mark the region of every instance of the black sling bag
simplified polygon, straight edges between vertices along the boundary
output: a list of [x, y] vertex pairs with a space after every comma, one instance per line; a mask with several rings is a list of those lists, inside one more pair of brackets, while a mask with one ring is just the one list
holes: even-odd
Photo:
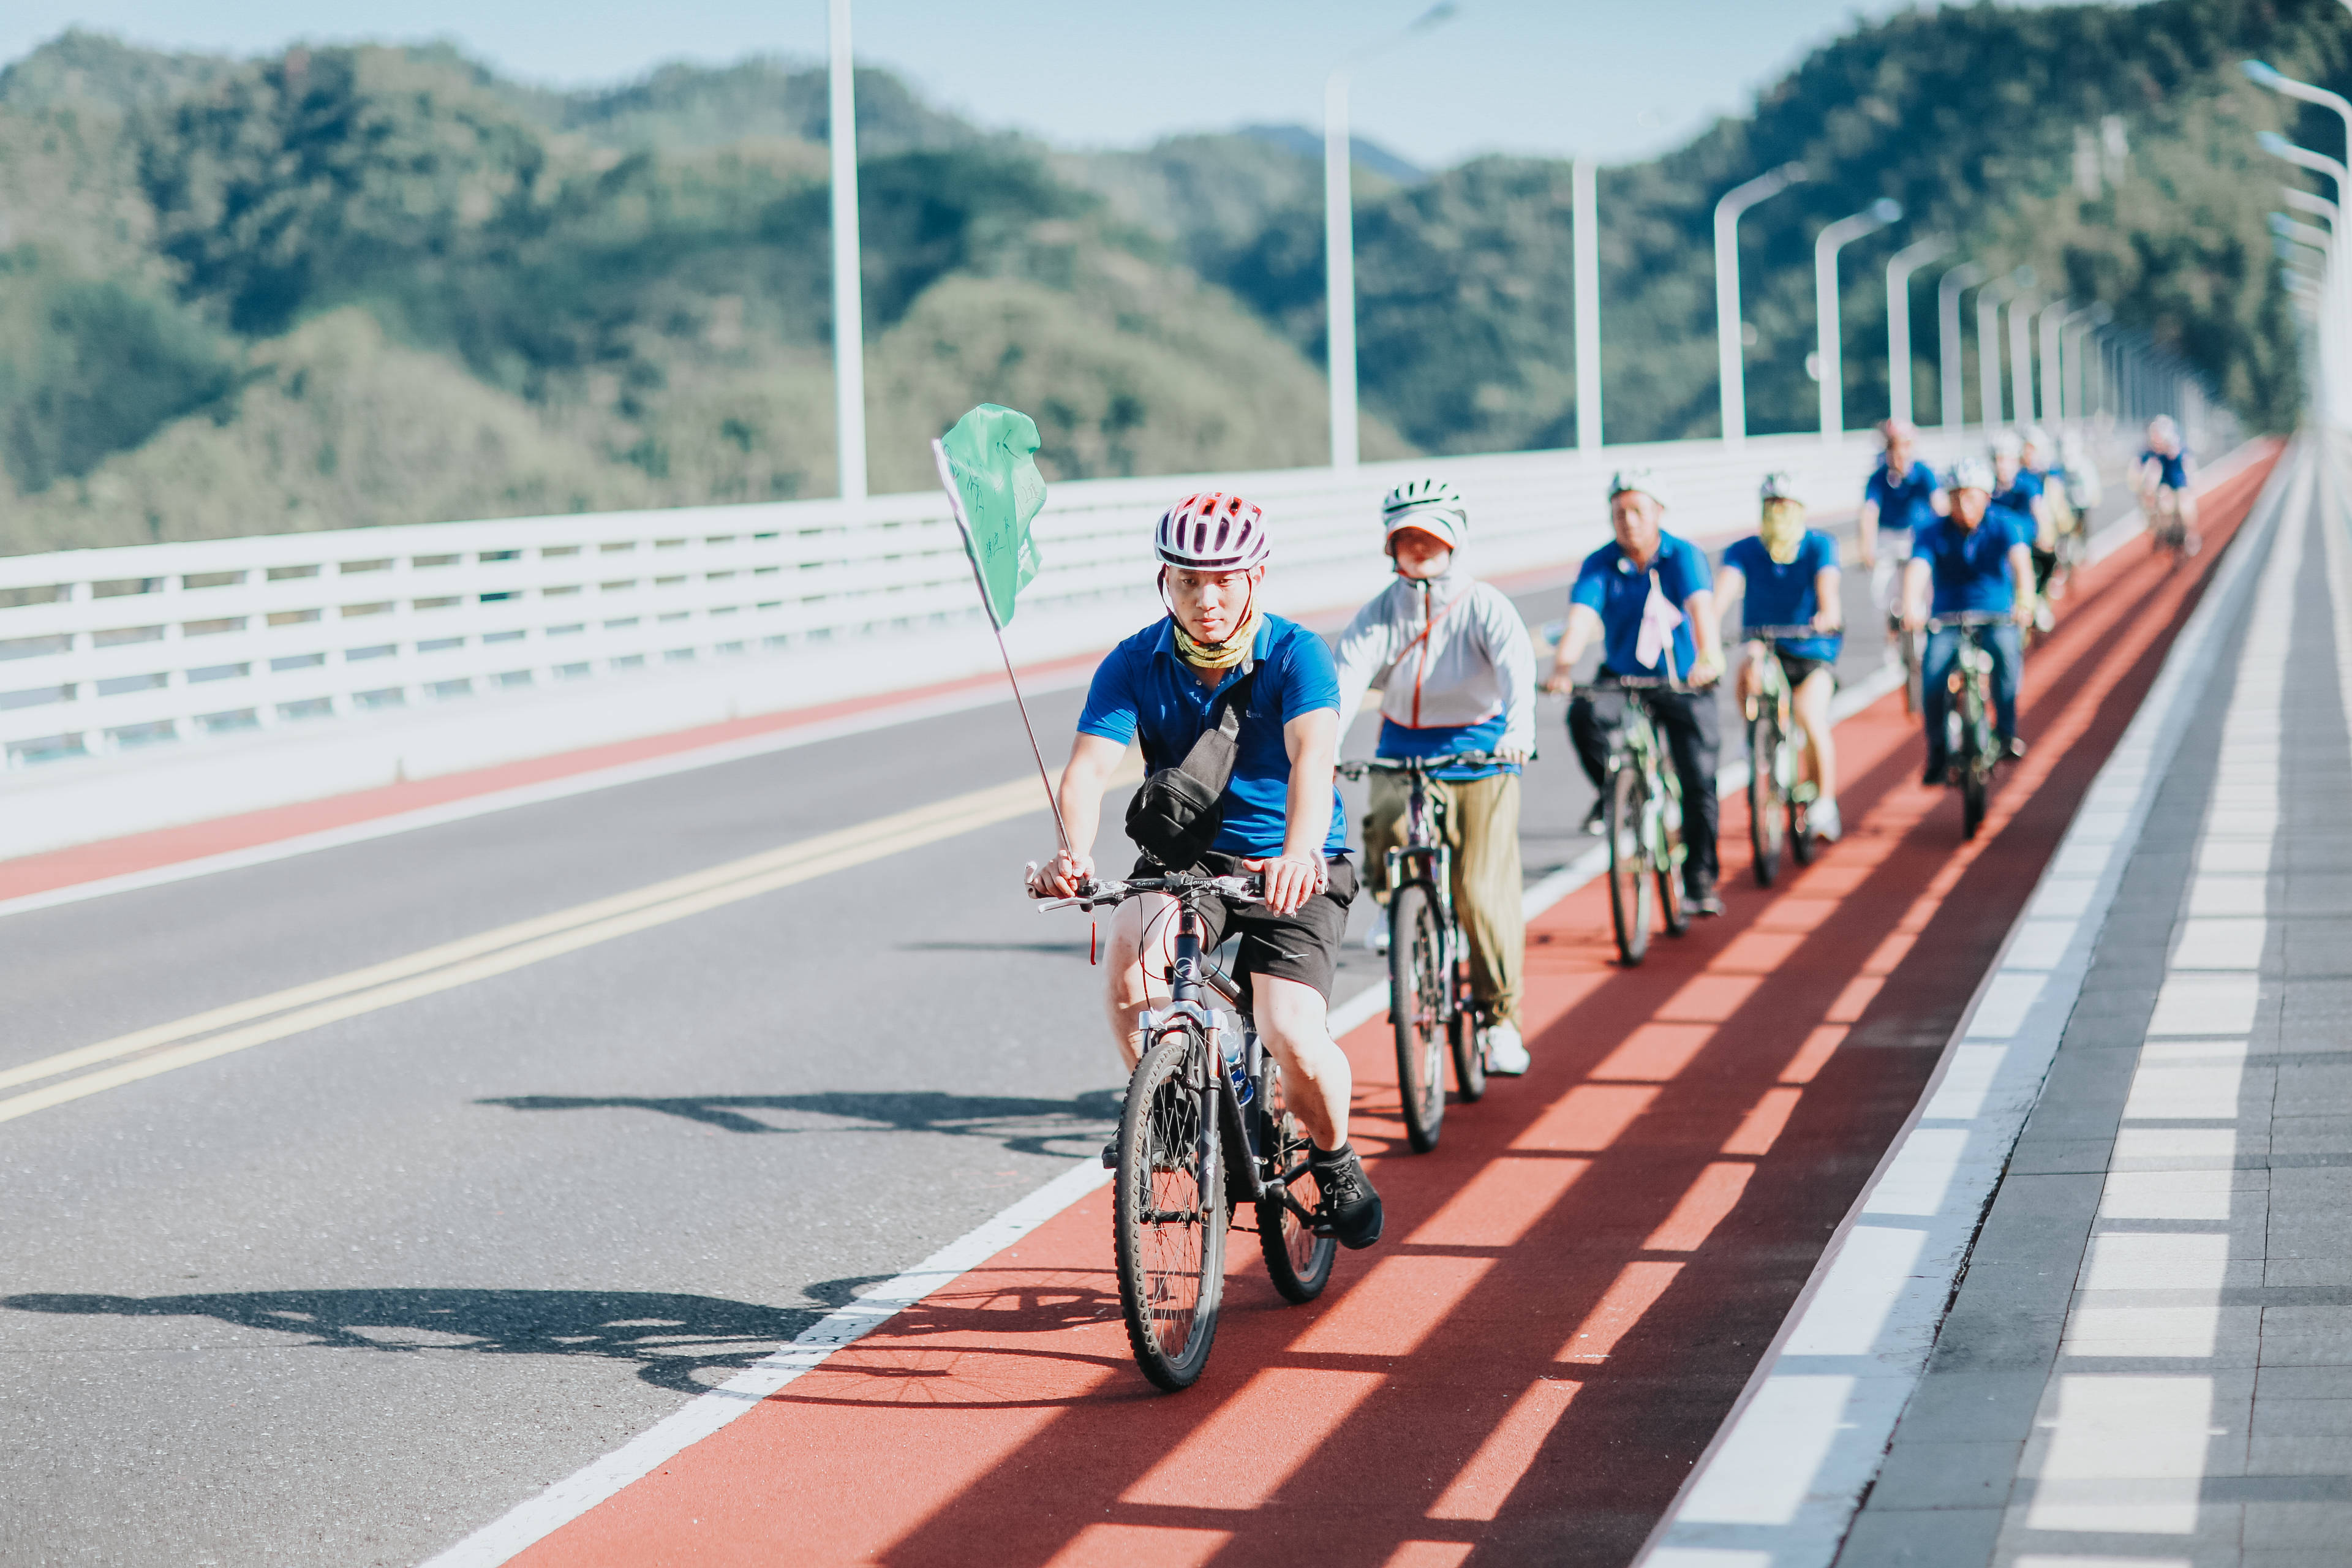
[[1238, 729], [1256, 671], [1254, 666], [1220, 696], [1210, 725], [1193, 743], [1181, 764], [1150, 773], [1129, 802], [1126, 816], [1127, 834], [1146, 855], [1169, 869], [1182, 871], [1205, 864], [1223, 821], [1223, 800], [1238, 760]]

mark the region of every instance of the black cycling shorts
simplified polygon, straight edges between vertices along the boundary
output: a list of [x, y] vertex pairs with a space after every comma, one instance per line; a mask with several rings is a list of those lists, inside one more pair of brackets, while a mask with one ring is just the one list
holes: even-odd
[[[1345, 855], [1329, 858], [1328, 887], [1288, 915], [1276, 915], [1263, 904], [1235, 904], [1223, 899], [1207, 899], [1201, 903], [1205, 951], [1220, 946], [1228, 935], [1239, 934], [1233, 973], [1243, 984], [1244, 1005], [1249, 1004], [1248, 977], [1260, 973], [1312, 985], [1328, 1002], [1334, 984], [1339, 948], [1344, 938], [1349, 909], [1359, 889], [1359, 875], [1351, 859]], [[1164, 875], [1165, 868], [1148, 858], [1139, 861], [1129, 876], [1139, 878]]]
[[1817, 671], [1834, 668], [1834, 660], [1807, 657], [1775, 647], [1774, 656], [1780, 660], [1790, 687], [1793, 690]]

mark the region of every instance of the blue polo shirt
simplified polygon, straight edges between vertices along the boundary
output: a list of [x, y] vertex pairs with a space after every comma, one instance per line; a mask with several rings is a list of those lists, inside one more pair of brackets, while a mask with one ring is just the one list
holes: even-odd
[[[1786, 565], [1774, 561], [1759, 535], [1736, 541], [1724, 551], [1723, 567], [1739, 571], [1744, 576], [1743, 622], [1746, 628], [1808, 625], [1821, 608], [1816, 585], [1819, 573], [1839, 566], [1838, 545], [1828, 533], [1811, 529], [1803, 536], [1794, 560]], [[1833, 662], [1843, 638], [1834, 635], [1779, 642], [1778, 649], [1803, 658]]]
[[[1290, 765], [1282, 729], [1305, 712], [1339, 708], [1336, 667], [1324, 639], [1293, 622], [1267, 615], [1252, 654], [1258, 670], [1239, 725], [1237, 763], [1224, 799], [1223, 826], [1213, 847], [1219, 852], [1250, 858], [1279, 855], [1284, 845]], [[1208, 726], [1211, 705], [1242, 673], [1237, 667], [1211, 689], [1199, 680], [1176, 650], [1171, 620], [1164, 618], [1117, 645], [1096, 670], [1076, 729], [1123, 744], [1139, 739], [1145, 764], [1150, 772], [1178, 765]], [[1324, 852], [1335, 856], [1347, 848], [1346, 824], [1336, 788]]]
[[1872, 472], [1865, 487], [1865, 500], [1879, 506], [1878, 525], [1882, 530], [1912, 531], [1936, 521], [1933, 500], [1937, 489], [1937, 476], [1927, 464], [1915, 460], [1903, 477], [1892, 477], [1884, 463]]
[[2187, 455], [2185, 447], [2182, 451], [2168, 455], [2158, 454], [2151, 450], [2143, 451], [2139, 456], [2137, 467], [2143, 467], [2151, 461], [2160, 465], [2159, 488], [2184, 490], [2189, 487], [2186, 469]]
[[2030, 515], [2032, 500], [2042, 498], [2046, 492], [2045, 475], [2021, 467], [2008, 487], [1990, 497], [1991, 504]]
[[2036, 531], [2032, 518], [2005, 507], [1990, 504], [1980, 523], [1971, 531], [1951, 519], [1941, 519], [1917, 533], [1912, 559], [1929, 563], [1933, 590], [1929, 614], [1938, 616], [1961, 612], [2006, 613], [2015, 606], [2014, 588], [2008, 572], [2008, 551], [2018, 543], [2031, 544]]
[[[1655, 572], [1662, 595], [1679, 611], [1693, 593], [1711, 588], [1712, 575], [1705, 553], [1690, 542], [1662, 531], [1658, 549], [1647, 571], [1637, 571], [1614, 539], [1585, 558], [1570, 594], [1570, 605], [1584, 605], [1601, 615], [1605, 632], [1602, 672], [1633, 677], [1665, 676], [1663, 658], [1656, 667], [1644, 667], [1636, 657], [1638, 635], [1652, 574]], [[1686, 678], [1696, 661], [1696, 650], [1687, 619], [1673, 632], [1674, 674]]]

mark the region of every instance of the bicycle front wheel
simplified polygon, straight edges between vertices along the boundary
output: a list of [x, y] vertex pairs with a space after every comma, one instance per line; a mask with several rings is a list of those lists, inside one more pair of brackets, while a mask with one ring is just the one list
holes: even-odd
[[1759, 887], [1770, 888], [1778, 876], [1784, 845], [1787, 813], [1779, 784], [1780, 750], [1782, 742], [1776, 717], [1768, 711], [1759, 713], [1748, 727], [1751, 774], [1748, 785], [1749, 826], [1754, 872]]
[[1641, 964], [1649, 943], [1652, 916], [1649, 859], [1643, 840], [1643, 816], [1645, 802], [1640, 770], [1629, 764], [1619, 767], [1609, 780], [1606, 817], [1610, 855], [1610, 891], [1613, 930], [1622, 962], [1629, 966]]
[[1310, 1218], [1301, 1218], [1298, 1209], [1311, 1216], [1319, 1203], [1319, 1188], [1311, 1172], [1309, 1140], [1295, 1115], [1286, 1110], [1278, 1066], [1269, 1062], [1260, 1091], [1264, 1110], [1262, 1157], [1266, 1166], [1268, 1195], [1257, 1203], [1255, 1213], [1262, 1253], [1273, 1285], [1286, 1300], [1301, 1304], [1318, 1298], [1328, 1281], [1338, 1245], [1334, 1237], [1316, 1236]]
[[1189, 1027], [1167, 1031], [1145, 1052], [1130, 1080], [1121, 1128], [1114, 1200], [1115, 1252], [1124, 1315], [1133, 1353], [1147, 1379], [1164, 1390], [1190, 1387], [1205, 1367], [1219, 1320], [1227, 1215], [1220, 1163], [1215, 1094], [1206, 1042]]
[[1444, 937], [1436, 900], [1426, 883], [1405, 882], [1391, 897], [1391, 1005], [1403, 1112], [1410, 1147], [1416, 1152], [1429, 1152], [1438, 1142], [1445, 1107], [1443, 1064], [1449, 979]]

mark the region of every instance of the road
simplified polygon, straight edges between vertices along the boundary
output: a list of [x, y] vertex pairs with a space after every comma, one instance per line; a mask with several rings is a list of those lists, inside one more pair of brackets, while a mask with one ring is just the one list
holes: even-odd
[[[975, 827], [919, 819], [936, 802], [1023, 781], [1029, 758], [1007, 704], [987, 706], [189, 880], [1, 917], [0, 988], [11, 1000], [0, 1073], [86, 1047], [908, 813], [917, 825], [806, 864], [774, 889], [647, 912], [534, 950], [513, 946], [476, 977], [446, 961], [400, 994], [352, 991], [315, 1026], [16, 1116], [0, 1131], [0, 1559], [12, 1563], [410, 1563], [424, 1558], [635, 1435], [856, 1294], [971, 1228], [1100, 1144], [1120, 1083], [1100, 1027], [1083, 930], [1030, 910], [1014, 874], [1048, 845], [1043, 811], [996, 803]], [[1526, 814], [1530, 878], [1578, 855], [1588, 802], [1549, 701]], [[1042, 732], [1066, 734], [1079, 695], [1066, 685], [1033, 701]], [[1518, 584], [1531, 623], [1560, 614], [1559, 585]], [[1545, 940], [1591, 944], [1592, 912], [1582, 904]], [[1358, 949], [1344, 965], [1341, 994], [1370, 979], [1377, 963]], [[1449, 1148], [1476, 1148], [1466, 1116], [1448, 1120]], [[1251, 1336], [1238, 1331], [1219, 1358], [1246, 1365]], [[1882, 651], [1856, 637], [1853, 674]], [[1729, 1363], [1706, 1386], [1736, 1387]]]

